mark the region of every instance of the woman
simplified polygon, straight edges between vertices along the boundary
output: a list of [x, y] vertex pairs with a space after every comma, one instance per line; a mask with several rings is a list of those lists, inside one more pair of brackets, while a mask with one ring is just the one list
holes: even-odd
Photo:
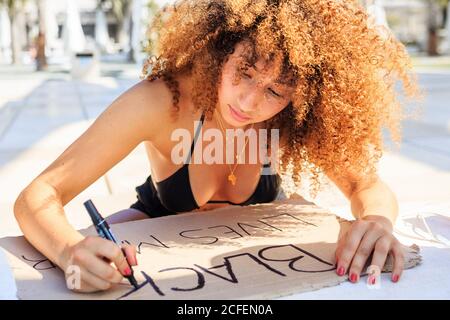
[[[300, 175], [307, 172], [312, 176], [311, 191], [314, 196], [319, 191], [321, 176], [326, 175], [336, 184], [349, 200], [356, 220], [346, 235], [340, 239], [336, 250], [337, 272], [341, 276], [348, 273], [352, 282], [357, 282], [363, 267], [371, 254], [371, 264], [381, 268], [390, 252], [395, 260], [391, 281], [397, 282], [401, 276], [404, 258], [398, 240], [391, 234], [399, 210], [395, 195], [376, 175], [376, 164], [382, 154], [382, 127], [388, 128], [395, 139], [399, 138], [399, 123], [402, 116], [401, 107], [393, 87], [395, 81], [400, 80], [407, 95], [412, 97], [416, 92], [415, 81], [409, 73], [410, 60], [403, 46], [393, 38], [383, 39], [376, 29], [368, 27], [366, 14], [359, 6], [348, 1], [314, 0], [206, 1], [179, 1], [175, 6], [162, 10], [151, 31], [159, 32], [158, 40], [148, 49], [158, 52], [158, 56], [150, 58], [144, 68], [145, 79], [130, 89], [113, 102], [80, 137], [22, 191], [15, 203], [15, 215], [27, 239], [40, 251], [63, 270], [73, 263], [81, 267], [82, 286], [76, 291], [87, 292], [108, 289], [130, 271], [127, 264], [136, 265], [136, 254], [132, 247], [126, 247], [127, 262], [117, 247], [98, 237], [85, 237], [71, 227], [64, 216], [64, 206], [133, 150], [141, 142], [145, 143], [152, 172], [143, 185], [137, 187], [138, 201], [112, 218], [113, 223], [196, 210], [206, 210], [230, 204], [247, 205], [274, 200], [280, 192], [281, 175], [291, 174], [296, 185], [300, 186]], [[192, 138], [200, 127], [204, 130], [257, 129], [279, 129], [279, 149], [268, 148], [269, 156], [277, 154], [280, 160], [278, 171], [262, 175], [262, 158], [256, 163], [189, 163], [192, 152], [187, 156], [184, 164], [173, 160], [177, 143], [171, 135], [178, 129], [188, 130]], [[247, 139], [243, 148], [232, 148], [232, 158], [253, 153]], [[189, 142], [191, 152], [206, 142], [193, 138]]]

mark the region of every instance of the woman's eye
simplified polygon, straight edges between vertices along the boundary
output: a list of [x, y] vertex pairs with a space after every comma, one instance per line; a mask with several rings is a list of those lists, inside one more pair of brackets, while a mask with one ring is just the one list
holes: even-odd
[[282, 96], [273, 90], [271, 89], [268, 90], [272, 93], [271, 94], [277, 97], [281, 97]]
[[[270, 94], [278, 98], [281, 98], [282, 96], [273, 90], [271, 89], [269, 89]], [[241, 73], [244, 78], [250, 79], [252, 78], [251, 75], [248, 74], [244, 72]]]

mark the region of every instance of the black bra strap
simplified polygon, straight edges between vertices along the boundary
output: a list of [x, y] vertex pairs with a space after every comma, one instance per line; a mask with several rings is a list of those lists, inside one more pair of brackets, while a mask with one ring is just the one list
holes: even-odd
[[194, 139], [191, 145], [190, 152], [187, 159], [186, 160], [185, 164], [189, 164], [191, 160], [192, 155], [194, 151], [194, 148], [202, 127], [204, 120], [204, 118], [205, 116], [203, 111], [200, 120], [200, 126], [199, 124], [195, 133]]

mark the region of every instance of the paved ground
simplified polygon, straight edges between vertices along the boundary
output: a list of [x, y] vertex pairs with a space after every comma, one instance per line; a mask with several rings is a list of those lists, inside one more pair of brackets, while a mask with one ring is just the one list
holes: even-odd
[[[72, 141], [76, 139], [113, 100], [129, 87], [138, 81], [139, 69], [132, 65], [104, 63], [102, 67], [102, 77], [89, 82], [72, 81], [69, 74], [55, 70], [50, 72], [37, 74], [29, 67], [0, 66], [0, 237], [22, 234], [14, 220], [12, 208], [17, 195], [33, 178], [53, 161]], [[404, 143], [400, 150], [387, 152], [379, 166], [380, 175], [392, 188], [398, 196], [402, 216], [433, 211], [450, 217], [450, 69], [444, 70], [431, 66], [427, 59], [418, 69], [421, 84], [427, 93], [423, 117], [417, 120], [411, 120], [404, 123]], [[143, 182], [148, 175], [149, 167], [142, 144], [125, 159], [68, 204], [65, 208], [70, 221], [77, 227], [84, 227], [90, 222], [81, 203], [91, 197], [103, 213], [109, 214], [127, 207], [135, 200], [134, 186]], [[330, 208], [344, 217], [351, 217], [346, 199], [334, 187], [330, 187], [314, 201], [320, 205]]]

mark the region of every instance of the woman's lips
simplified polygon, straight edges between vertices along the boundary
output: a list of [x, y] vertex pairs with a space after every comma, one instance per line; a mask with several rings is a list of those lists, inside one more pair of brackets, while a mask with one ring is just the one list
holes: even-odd
[[243, 115], [237, 111], [230, 105], [228, 105], [230, 110], [230, 112], [234, 119], [240, 122], [242, 122], [250, 120], [252, 118], [247, 117]]

